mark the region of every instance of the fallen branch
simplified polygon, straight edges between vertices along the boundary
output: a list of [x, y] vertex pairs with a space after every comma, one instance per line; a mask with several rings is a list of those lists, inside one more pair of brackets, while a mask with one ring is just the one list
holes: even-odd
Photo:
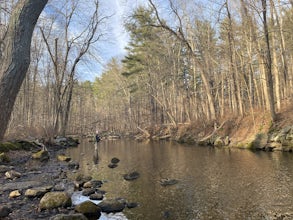
[[203, 142], [207, 140], [213, 136], [216, 132], [222, 128], [227, 121], [227, 120], [223, 122], [219, 127], [215, 128], [213, 132], [209, 135], [201, 139], [200, 142]]

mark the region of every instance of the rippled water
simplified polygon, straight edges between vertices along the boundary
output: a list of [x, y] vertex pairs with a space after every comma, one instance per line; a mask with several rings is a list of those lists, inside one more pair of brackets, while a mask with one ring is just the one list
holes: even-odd
[[[130, 219], [149, 220], [172, 219], [176, 220], [209, 219], [273, 219], [284, 216], [288, 219], [293, 219], [293, 153], [269, 152], [253, 152], [246, 150], [233, 150], [181, 145], [168, 142], [155, 142], [141, 143], [125, 140], [118, 141], [101, 141], [98, 145], [98, 151], [95, 151], [94, 144], [85, 141], [77, 148], [68, 149], [68, 153], [74, 160], [79, 162], [83, 172], [92, 176], [97, 179], [106, 181], [102, 188], [107, 191], [106, 198], [124, 197], [130, 202], [139, 202], [139, 207], [132, 209], [126, 209], [122, 212], [126, 217], [108, 217], [108, 219]], [[141, 174], [138, 179], [130, 182], [123, 179], [123, 174], [136, 170]], [[159, 181], [163, 178], [176, 179], [180, 181], [175, 185], [163, 187]], [[117, 157], [121, 160], [115, 169], [107, 168], [112, 157]], [[97, 152], [99, 158], [97, 162]]]

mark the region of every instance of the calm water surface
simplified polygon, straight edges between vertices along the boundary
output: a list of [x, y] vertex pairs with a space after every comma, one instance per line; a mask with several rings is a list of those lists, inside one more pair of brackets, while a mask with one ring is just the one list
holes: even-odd
[[[80, 163], [80, 168], [85, 174], [90, 175], [97, 179], [106, 181], [102, 188], [107, 191], [106, 198], [124, 197], [129, 201], [139, 203], [139, 207], [132, 209], [125, 209], [122, 215], [118, 215], [104, 219], [128, 219], [151, 220], [170, 219], [174, 220], [211, 219], [274, 219], [278, 216], [285, 216], [293, 220], [293, 154], [277, 152], [272, 153], [262, 152], [253, 152], [246, 150], [232, 150], [180, 145], [168, 142], [157, 142], [139, 143], [127, 140], [101, 141], [98, 145], [98, 152], [94, 149], [94, 144], [85, 141], [77, 148], [68, 149], [69, 156]], [[141, 175], [136, 181], [124, 181], [123, 174], [137, 170]], [[178, 184], [165, 187], [161, 186], [159, 181], [163, 178], [173, 178], [179, 180]], [[107, 168], [112, 157], [117, 157], [121, 160], [115, 169]], [[98, 161], [94, 160], [97, 153], [99, 157]]]

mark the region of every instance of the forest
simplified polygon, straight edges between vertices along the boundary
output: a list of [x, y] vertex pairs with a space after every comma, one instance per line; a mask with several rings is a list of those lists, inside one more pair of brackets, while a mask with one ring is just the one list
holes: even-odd
[[[136, 132], [140, 129], [168, 126], [189, 125], [219, 123], [225, 119], [249, 115], [253, 118], [261, 112], [268, 112], [272, 123], [277, 119], [276, 114], [290, 105], [292, 99], [293, 53], [293, 19], [292, 0], [210, 0], [206, 1], [176, 0], [157, 1], [151, 0], [132, 10], [124, 19], [124, 27], [130, 35], [125, 57], [112, 57], [104, 68], [100, 76], [93, 81], [83, 80], [82, 68], [78, 68], [98, 61], [95, 55], [99, 52], [96, 43], [111, 39], [105, 39], [106, 26], [110, 16], [101, 12], [99, 0], [85, 1], [73, 0], [59, 1], [53, 0], [48, 2], [35, 27], [31, 42], [31, 62], [19, 89], [6, 131], [6, 137], [39, 136], [49, 136], [71, 134], [91, 134], [96, 129], [120, 133]], [[2, 0], [0, 4], [0, 30], [1, 62], [4, 62], [6, 45], [5, 38], [9, 33], [9, 23], [17, 3], [26, 1]], [[0, 82], [4, 78], [1, 69]]]

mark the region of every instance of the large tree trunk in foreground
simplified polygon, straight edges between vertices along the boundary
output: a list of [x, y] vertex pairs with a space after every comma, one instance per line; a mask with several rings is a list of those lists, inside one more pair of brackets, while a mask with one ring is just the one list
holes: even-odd
[[30, 50], [32, 34], [36, 23], [39, 16], [46, 4], [48, 0], [20, 0], [17, 4], [11, 16], [7, 33], [6, 33], [2, 42], [5, 46], [3, 51], [1, 51], [0, 63], [1, 67], [0, 72], [0, 140], [2, 140], [8, 125], [15, 100], [28, 69], [30, 61]]

